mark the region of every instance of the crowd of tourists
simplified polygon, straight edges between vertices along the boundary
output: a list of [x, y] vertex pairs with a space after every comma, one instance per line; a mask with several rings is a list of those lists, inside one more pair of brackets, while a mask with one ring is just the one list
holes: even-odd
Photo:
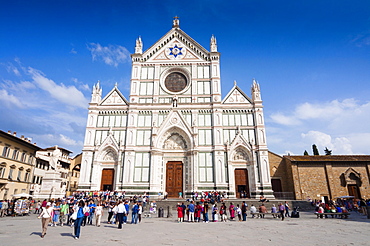
[[[228, 207], [223, 201], [219, 204], [202, 199], [195, 202], [192, 199], [188, 205], [178, 203], [177, 208], [177, 215], [179, 223], [186, 221], [191, 222], [200, 222], [209, 223], [210, 221], [215, 222], [222, 221], [220, 222], [235, 221], [239, 221], [239, 222], [247, 220], [248, 210], [249, 210], [251, 218], [259, 217], [257, 218], [264, 218], [267, 213], [269, 212], [264, 203], [261, 204], [258, 208], [252, 204], [249, 209], [248, 209], [248, 205], [244, 200], [241, 205], [237, 204], [235, 205], [231, 201]], [[284, 203], [280, 203], [277, 208], [273, 203], [270, 213], [275, 217], [282, 218], [283, 221], [285, 217], [290, 217], [289, 209], [290, 209], [288, 201]], [[210, 220], [209, 216], [209, 211], [212, 216]]]
[[[347, 199], [339, 198], [335, 200], [329, 200], [328, 202], [324, 202], [321, 200], [317, 200], [311, 201], [311, 205], [315, 207], [315, 212], [319, 214], [330, 213], [348, 213], [351, 211], [353, 211], [367, 215], [367, 206], [370, 206], [370, 199], [366, 200], [362, 199]], [[320, 218], [321, 218], [325, 217], [321, 215]], [[327, 217], [327, 215], [324, 216]]]
[[[0, 217], [15, 215], [19, 212], [16, 207], [20, 206], [26, 214], [37, 214], [41, 221], [42, 227], [41, 238], [45, 237], [48, 226], [69, 226], [74, 227], [74, 238], [79, 239], [81, 232], [81, 227], [92, 225], [100, 227], [103, 216], [106, 224], [115, 224], [119, 230], [125, 224], [137, 224], [141, 222], [144, 210], [149, 213], [156, 213], [157, 209], [157, 205], [155, 201], [149, 201], [149, 197], [145, 192], [143, 195], [127, 196], [125, 192], [98, 191], [87, 191], [85, 192], [76, 192], [72, 196], [61, 199], [45, 199], [42, 201], [36, 201], [32, 199], [23, 199], [21, 205], [16, 205], [22, 199], [14, 200], [4, 200], [0, 201]], [[177, 208], [177, 219], [179, 223], [186, 221], [192, 223], [199, 222], [210, 223], [208, 222], [246, 221], [248, 213], [254, 218], [264, 218], [265, 214], [269, 213], [284, 220], [284, 217], [291, 217], [289, 202], [279, 203], [276, 207], [274, 203], [268, 210], [264, 203], [269, 201], [262, 197], [260, 199], [261, 204], [257, 207], [252, 203], [250, 207], [244, 200], [240, 205], [230, 201], [228, 207], [226, 204], [227, 194], [215, 191], [213, 192], [192, 192], [191, 197], [183, 202], [178, 203]], [[356, 211], [367, 215], [366, 206], [370, 206], [370, 200], [338, 199], [334, 201], [332, 200], [326, 203], [318, 200], [314, 201], [310, 200], [317, 213], [345, 213], [349, 211]], [[183, 194], [178, 194], [181, 199]], [[163, 199], [167, 198], [164, 193]]]

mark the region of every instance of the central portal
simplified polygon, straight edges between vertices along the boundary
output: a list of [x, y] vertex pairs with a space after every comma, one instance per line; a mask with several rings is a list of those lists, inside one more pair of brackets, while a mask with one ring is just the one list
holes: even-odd
[[248, 179], [248, 173], [247, 169], [235, 169], [235, 183], [236, 193], [238, 198], [250, 198], [249, 188]]
[[179, 192], [183, 192], [183, 165], [181, 161], [168, 161], [166, 167], [166, 190], [168, 197], [174, 198], [179, 196]]
[[114, 169], [103, 169], [102, 171], [101, 186], [101, 190], [106, 191], [106, 190], [113, 191], [114, 175]]

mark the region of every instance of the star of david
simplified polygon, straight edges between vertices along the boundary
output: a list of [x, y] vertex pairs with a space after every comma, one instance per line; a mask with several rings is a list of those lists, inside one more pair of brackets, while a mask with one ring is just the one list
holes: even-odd
[[169, 55], [173, 55], [175, 58], [179, 55], [183, 55], [181, 51], [183, 49], [181, 48], [176, 45], [172, 48], [168, 48], [170, 49], [170, 51]]

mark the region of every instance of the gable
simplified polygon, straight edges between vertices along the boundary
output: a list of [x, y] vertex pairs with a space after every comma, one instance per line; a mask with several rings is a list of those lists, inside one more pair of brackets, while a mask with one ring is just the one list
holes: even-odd
[[116, 86], [105, 96], [105, 98], [101, 101], [100, 105], [106, 106], [107, 105], [128, 105], [128, 103], [127, 101], [121, 93]]
[[232, 90], [228, 93], [222, 103], [227, 104], [250, 104], [252, 101], [239, 87], [235, 85]]
[[151, 62], [176, 61], [187, 61], [185, 62], [194, 61], [209, 61], [209, 52], [189, 36], [184, 32], [177, 28], [173, 28], [169, 32], [153, 45], [142, 54], [143, 61]]

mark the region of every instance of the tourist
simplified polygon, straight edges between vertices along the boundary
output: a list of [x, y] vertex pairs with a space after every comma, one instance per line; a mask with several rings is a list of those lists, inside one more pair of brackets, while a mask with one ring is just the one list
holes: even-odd
[[260, 218], [264, 218], [265, 214], [266, 212], [267, 214], [267, 209], [264, 204], [265, 203], [262, 203], [259, 208], [259, 211], [260, 215], [259, 213]]
[[208, 223], [209, 223], [208, 214], [209, 207], [208, 202], [205, 202], [203, 206], [203, 222]]
[[138, 215], [139, 207], [137, 203], [138, 202], [134, 202], [134, 204], [133, 204], [131, 209], [132, 213], [132, 217], [131, 224], [137, 224], [138, 220]]
[[283, 221], [284, 219], [284, 217], [285, 207], [281, 202], [279, 205], [279, 212], [282, 219]]
[[230, 220], [233, 220], [235, 217], [235, 207], [231, 201], [229, 208], [230, 216]]
[[182, 206], [178, 203], [177, 207], [178, 219], [178, 223], [184, 222], [183, 221], [183, 210]]
[[222, 203], [222, 205], [220, 207], [220, 211], [221, 221], [226, 222], [227, 222], [227, 208], [225, 204], [226, 203]]
[[141, 202], [139, 202], [138, 205], [138, 221], [140, 224], [142, 217], [143, 207]]
[[127, 219], [129, 215], [130, 208], [129, 204], [127, 200], [125, 200], [124, 204], [126, 211], [126, 212], [123, 217], [123, 223], [125, 224], [127, 223]]
[[60, 223], [61, 227], [68, 222], [69, 206], [66, 201], [67, 200], [63, 200], [62, 203], [62, 205], [60, 207]]
[[83, 209], [84, 215], [82, 223], [82, 226], [85, 226], [86, 224], [87, 219], [89, 216], [89, 212], [90, 210], [87, 203], [84, 203], [84, 205]]
[[250, 208], [250, 212], [252, 216], [252, 218], [254, 218], [256, 213], [257, 213], [257, 211], [256, 207], [252, 204]]
[[214, 204], [212, 210], [212, 212], [213, 222], [217, 222], [218, 220], [218, 209], [217, 204]]
[[243, 201], [241, 209], [243, 221], [246, 221], [247, 217], [247, 208], [248, 206], [245, 201]]
[[80, 236], [80, 232], [82, 223], [82, 221], [87, 218], [86, 217], [84, 211], [86, 207], [85, 204], [85, 203], [82, 199], [77, 203], [79, 204], [75, 207], [75, 211], [73, 212], [77, 212], [77, 217], [74, 223], [74, 237], [77, 241], [78, 240]]
[[195, 208], [194, 201], [190, 201], [192, 202], [188, 205], [189, 217], [188, 221], [190, 222], [194, 222], [194, 218]]
[[202, 207], [199, 202], [196, 202], [195, 210], [194, 217], [195, 215], [195, 220], [196, 222], [200, 222], [202, 210]]
[[8, 207], [9, 209], [8, 202], [9, 201], [3, 200], [2, 203], [2, 208], [0, 210], [0, 217], [2, 217], [7, 216], [8, 212]]
[[48, 225], [51, 220], [51, 214], [53, 210], [53, 209], [50, 202], [47, 202], [45, 206], [45, 207], [42, 208], [42, 210], [41, 214], [37, 217], [41, 219], [42, 227], [42, 231], [41, 238], [45, 238], [44, 237], [46, 234], [46, 230], [47, 232]]
[[236, 207], [236, 213], [238, 217], [238, 221], [241, 222], [242, 220], [242, 211], [240, 207], [239, 208], [239, 204], [237, 204]]
[[118, 203], [118, 204], [115, 208], [114, 212], [116, 215], [118, 222], [118, 229], [122, 229], [123, 219], [124, 214], [126, 213], [126, 209], [122, 201], [120, 200]]
[[56, 226], [59, 221], [60, 212], [61, 206], [60, 207], [60, 203], [58, 200], [58, 203], [57, 201], [53, 207], [53, 213], [52, 226]]
[[285, 201], [285, 217], [290, 217], [289, 210], [290, 208], [288, 202]]
[[276, 217], [277, 209], [274, 203], [271, 208], [271, 212], [273, 216], [274, 219]]
[[93, 218], [95, 213], [96, 204], [95, 204], [92, 199], [89, 203], [88, 208], [89, 206], [89, 213], [88, 220], [88, 224], [92, 225]]
[[183, 213], [183, 217], [182, 221], [186, 220], [185, 219], [185, 214], [187, 211], [186, 212], [187, 208], [186, 205], [184, 203], [183, 201], [181, 205]]
[[106, 223], [110, 224], [112, 223], [111, 220], [113, 216], [113, 212], [114, 214], [113, 210], [115, 206], [114, 202], [111, 201], [108, 206], [108, 220], [107, 218], [108, 222]]
[[95, 209], [94, 213], [95, 213], [96, 222], [96, 226], [99, 227], [100, 227], [101, 219], [101, 218], [103, 215], [103, 207], [101, 203], [99, 202]]

